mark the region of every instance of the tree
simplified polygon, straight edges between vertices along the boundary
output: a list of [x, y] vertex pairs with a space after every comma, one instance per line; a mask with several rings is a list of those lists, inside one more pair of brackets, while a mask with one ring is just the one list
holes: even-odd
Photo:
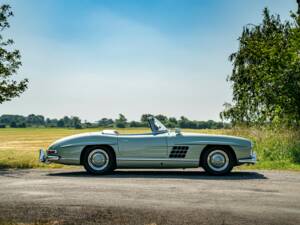
[[0, 123], [3, 124], [9, 125], [11, 127], [18, 127], [22, 124], [26, 124], [26, 117], [18, 115], [5, 115], [5, 114], [0, 117]]
[[151, 114], [142, 114], [141, 118], [141, 122], [145, 124], [148, 124], [148, 118], [154, 116]]
[[245, 123], [249, 125], [254, 124], [264, 124], [268, 123], [275, 124], [300, 125], [300, 46], [299, 15], [292, 14], [293, 22], [281, 22], [279, 15], [271, 15], [266, 7], [263, 12], [263, 20], [261, 24], [257, 25], [248, 25], [244, 27], [241, 37], [239, 39], [239, 47], [238, 51], [230, 55], [229, 59], [233, 64], [232, 74], [227, 78], [233, 85], [233, 104], [230, 108], [226, 103], [226, 109], [220, 115], [222, 119], [230, 119], [233, 124]]
[[168, 120], [167, 127], [171, 128], [175, 128], [176, 127], [178, 123], [176, 118], [174, 117], [170, 117]]
[[17, 123], [14, 121], [13, 120], [10, 124], [11, 129], [12, 128], [16, 128], [17, 127]]
[[43, 126], [45, 125], [45, 121], [44, 116], [40, 115], [39, 115], [32, 114], [28, 115], [26, 119], [26, 123], [31, 126]]
[[300, 15], [300, 0], [297, 0], [298, 8], [297, 14]]
[[78, 117], [75, 116], [71, 117], [71, 127], [74, 127], [76, 129], [82, 129], [81, 119]]
[[58, 125], [58, 120], [57, 119], [53, 119], [47, 118], [45, 122], [46, 127], [57, 127]]
[[136, 121], [132, 121], [130, 122], [129, 123], [129, 127], [144, 127], [144, 123], [143, 123]]
[[61, 128], [66, 126], [65, 125], [65, 124], [63, 119], [59, 119], [57, 123], [57, 126]]
[[105, 118], [103, 118], [97, 122], [98, 124], [98, 126], [103, 127], [109, 127], [113, 126], [114, 121], [111, 119]]
[[179, 123], [180, 128], [189, 128], [189, 121], [190, 123], [189, 119], [183, 116], [181, 116], [179, 122], [178, 120], [178, 125]]
[[[19, 128], [26, 127], [58, 127], [62, 128], [64, 127], [80, 129], [83, 128], [90, 128], [99, 126], [104, 127], [110, 127], [115, 126], [119, 128], [132, 127], [148, 127], [147, 123], [136, 121], [128, 121], [123, 114], [120, 114], [118, 119], [114, 121], [111, 119], [103, 118], [96, 123], [91, 123], [85, 120], [83, 124], [80, 118], [75, 116], [70, 117], [66, 116], [60, 119], [55, 119], [45, 118], [44, 116], [40, 115], [31, 114], [27, 116], [4, 114], [0, 116], [0, 128], [11, 127]], [[179, 121], [174, 117], [169, 118], [162, 115], [160, 116], [166, 121], [165, 125], [169, 128], [179, 127], [183, 128], [202, 129], [214, 129], [226, 127], [229, 125], [221, 122], [216, 122], [212, 120], [204, 121], [198, 121], [194, 120], [192, 121], [187, 118], [182, 116]]]
[[17, 73], [17, 71], [21, 65], [21, 60], [20, 62], [21, 56], [19, 50], [11, 50], [13, 43], [14, 43], [12, 39], [5, 40], [2, 35], [2, 33], [5, 29], [10, 27], [8, 20], [9, 17], [13, 16], [12, 12], [9, 5], [2, 5], [0, 8], [0, 67], [0, 104], [6, 101], [10, 101], [12, 98], [17, 97], [27, 89], [28, 80], [24, 79], [19, 82], [10, 78]]
[[64, 127], [72, 127], [72, 122], [71, 118], [67, 117], [69, 116], [64, 116], [62, 120], [63, 120]]
[[119, 118], [117, 120], [116, 118], [115, 124], [117, 128], [125, 128], [127, 125], [127, 121], [126, 117], [122, 114], [119, 114]]
[[161, 114], [157, 115], [155, 117], [164, 124], [167, 124], [168, 122], [168, 117]]

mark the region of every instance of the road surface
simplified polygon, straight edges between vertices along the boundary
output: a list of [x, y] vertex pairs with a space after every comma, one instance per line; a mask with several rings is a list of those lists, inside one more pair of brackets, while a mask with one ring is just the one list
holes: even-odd
[[32, 170], [0, 170], [0, 224], [14, 223], [31, 224], [141, 224], [149, 225], [170, 224], [241, 224], [245, 225], [250, 224], [300, 224], [300, 172], [262, 171], [235, 171], [231, 175], [220, 177], [212, 177], [199, 170], [118, 170], [111, 175], [101, 176], [95, 176], [87, 175], [81, 168], [77, 170], [72, 169]]

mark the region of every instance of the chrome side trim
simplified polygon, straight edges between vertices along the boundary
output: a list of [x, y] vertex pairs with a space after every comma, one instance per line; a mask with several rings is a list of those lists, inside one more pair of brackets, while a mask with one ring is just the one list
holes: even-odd
[[191, 159], [187, 159], [173, 158], [117, 158], [117, 160], [122, 161], [172, 161], [189, 162], [198, 162], [198, 160]]
[[250, 158], [239, 159], [238, 162], [239, 163], [243, 164], [245, 163], [252, 164], [256, 164], [257, 162], [257, 156], [255, 152], [253, 152]]
[[47, 160], [52, 162], [53, 161], [57, 161], [61, 158], [58, 156], [47, 156]]
[[[186, 145], [190, 146], [195, 145], [227, 145], [241, 147], [247, 147], [247, 146], [233, 142], [217, 141], [196, 141], [184, 142], [185, 141], [176, 143], [176, 145]], [[250, 149], [250, 146], [249, 147]]]
[[97, 142], [82, 142], [78, 143], [70, 144], [59, 146], [62, 148], [70, 147], [79, 146], [95, 145], [108, 145], [112, 146], [117, 145], [117, 142], [105, 142], [101, 143]]

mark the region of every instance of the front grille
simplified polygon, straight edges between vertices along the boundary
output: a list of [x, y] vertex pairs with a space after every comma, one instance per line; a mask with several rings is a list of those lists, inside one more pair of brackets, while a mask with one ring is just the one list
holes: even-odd
[[174, 146], [172, 149], [172, 150], [169, 156], [171, 158], [185, 158], [187, 152], [189, 148], [188, 146]]

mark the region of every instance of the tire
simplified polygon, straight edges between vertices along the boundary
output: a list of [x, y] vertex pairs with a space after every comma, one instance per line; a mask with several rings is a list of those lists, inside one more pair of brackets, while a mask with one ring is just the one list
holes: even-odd
[[90, 148], [85, 151], [84, 156], [83, 163], [84, 167], [88, 173], [96, 175], [102, 175], [111, 173], [115, 168], [116, 163], [115, 162], [115, 157], [111, 150], [105, 149], [107, 148], [99, 147], [95, 146]]
[[214, 146], [204, 151], [202, 158], [201, 165], [206, 172], [211, 175], [224, 175], [230, 173], [230, 172], [235, 164], [235, 158], [231, 151], [227, 148], [222, 146]]

